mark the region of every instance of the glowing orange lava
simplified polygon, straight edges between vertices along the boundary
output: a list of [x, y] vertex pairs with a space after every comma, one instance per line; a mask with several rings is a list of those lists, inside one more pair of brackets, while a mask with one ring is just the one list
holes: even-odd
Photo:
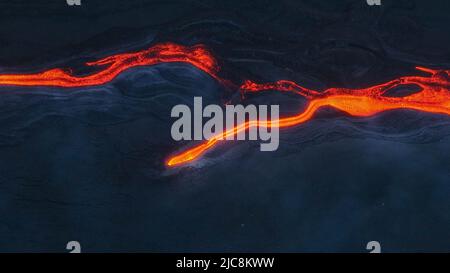
[[[353, 116], [362, 117], [371, 116], [381, 112], [396, 109], [412, 109], [420, 111], [450, 115], [450, 70], [439, 71], [420, 67], [416, 69], [432, 74], [426, 77], [420, 76], [411, 76], [403, 77], [390, 81], [386, 83], [362, 89], [331, 88], [321, 92], [308, 89], [289, 81], [279, 81], [275, 83], [263, 84], [257, 84], [247, 80], [241, 87], [242, 92], [260, 92], [266, 90], [274, 90], [292, 92], [303, 96], [310, 101], [302, 112], [296, 115], [279, 119], [276, 125], [272, 125], [270, 121], [264, 122], [250, 121], [237, 126], [214, 137], [203, 143], [170, 158], [166, 163], [167, 166], [174, 166], [188, 163], [198, 158], [221, 140], [230, 135], [234, 135], [251, 127], [258, 126], [268, 127], [277, 126], [281, 128], [293, 126], [301, 124], [310, 120], [319, 108], [327, 106], [333, 107]], [[400, 97], [385, 96], [386, 92], [398, 86], [411, 84], [420, 87], [420, 91], [406, 96]]]
[[99, 71], [89, 75], [83, 76], [75, 76], [71, 73], [59, 68], [53, 69], [38, 73], [32, 74], [4, 74], [0, 75], [0, 85], [33, 86], [75, 87], [93, 86], [104, 84], [112, 80], [121, 73], [126, 70], [133, 67], [155, 65], [155, 64], [173, 62], [183, 62], [188, 63], [200, 69], [214, 77], [217, 78], [216, 74], [219, 69], [215, 59], [207, 49], [203, 45], [199, 45], [188, 47], [171, 43], [165, 43], [156, 45], [148, 49], [137, 52], [119, 54], [107, 57], [97, 61], [85, 63], [88, 66], [106, 66]]
[[[309, 89], [290, 81], [281, 80], [274, 83], [258, 84], [247, 80], [240, 86], [241, 92], [252, 93], [271, 90], [295, 93], [304, 97], [308, 100], [308, 104], [302, 112], [296, 115], [281, 118], [276, 122], [248, 121], [218, 135], [177, 155], [170, 157], [166, 162], [166, 166], [174, 166], [188, 163], [200, 157], [207, 151], [212, 148], [222, 140], [255, 126], [284, 128], [301, 124], [310, 120], [318, 109], [327, 106], [333, 107], [353, 116], [360, 117], [372, 116], [381, 112], [396, 109], [408, 109], [439, 114], [450, 115], [450, 70], [435, 70], [422, 67], [416, 69], [429, 74], [425, 76], [408, 76], [395, 79], [386, 83], [362, 89], [330, 88], [322, 92]], [[32, 74], [0, 74], [0, 85], [27, 86], [75, 87], [93, 86], [108, 83], [124, 71], [133, 67], [154, 65], [159, 63], [180, 62], [188, 63], [205, 72], [224, 84], [232, 84], [216, 76], [220, 69], [213, 55], [202, 45], [188, 47], [171, 43], [165, 43], [156, 45], [148, 49], [132, 53], [124, 53], [110, 56], [97, 61], [85, 63], [89, 66], [100, 66], [99, 70], [89, 75], [77, 76], [58, 68]], [[414, 85], [420, 88], [418, 92], [400, 97], [386, 96], [386, 92], [401, 85]]]

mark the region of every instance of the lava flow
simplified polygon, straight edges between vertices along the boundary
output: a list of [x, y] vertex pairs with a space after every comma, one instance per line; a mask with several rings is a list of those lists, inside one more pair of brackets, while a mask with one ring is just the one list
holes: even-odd
[[[365, 117], [374, 115], [384, 111], [399, 109], [410, 109], [432, 113], [450, 115], [450, 70], [435, 70], [421, 67], [417, 67], [417, 69], [428, 74], [427, 76], [406, 76], [378, 85], [362, 89], [330, 88], [322, 92], [306, 88], [290, 81], [282, 80], [274, 83], [258, 84], [247, 80], [241, 85], [240, 90], [246, 93], [252, 93], [272, 90], [277, 91], [292, 92], [306, 98], [308, 103], [304, 110], [298, 114], [292, 116], [280, 118], [276, 122], [251, 120], [236, 126], [229, 130], [221, 133], [204, 142], [167, 159], [166, 166], [174, 166], [188, 163], [200, 157], [222, 140], [235, 135], [252, 127], [289, 127], [301, 124], [310, 120], [318, 109], [327, 106], [335, 108], [355, 117]], [[188, 47], [171, 43], [166, 43], [153, 46], [148, 49], [132, 53], [124, 53], [110, 56], [97, 61], [85, 63], [89, 66], [99, 66], [98, 71], [88, 75], [77, 76], [58, 68], [32, 74], [0, 74], [0, 85], [25, 86], [80, 87], [100, 85], [110, 82], [121, 73], [130, 68], [134, 67], [154, 65], [162, 63], [182, 62], [192, 65], [208, 74], [223, 84], [230, 84], [218, 76], [219, 67], [213, 55], [202, 45]], [[386, 96], [386, 92], [400, 86], [413, 85], [419, 87], [420, 91], [404, 96]]]
[[[399, 78], [386, 83], [362, 89], [331, 88], [321, 92], [308, 89], [290, 81], [279, 81], [275, 83], [259, 84], [247, 81], [241, 86], [241, 90], [246, 93], [270, 90], [293, 92], [304, 97], [310, 101], [301, 113], [288, 117], [280, 118], [274, 125], [269, 121], [264, 122], [248, 121], [213, 137], [205, 142], [172, 157], [166, 163], [169, 167], [188, 163], [198, 158], [221, 140], [231, 135], [235, 135], [252, 127], [260, 126], [267, 127], [277, 126], [281, 128], [295, 126], [308, 121], [313, 118], [315, 112], [320, 108], [328, 106], [338, 109], [352, 116], [361, 117], [371, 116], [381, 112], [396, 109], [411, 109], [426, 112], [450, 115], [450, 70], [434, 70], [421, 67], [416, 68], [431, 75], [425, 76], [408, 76]], [[402, 97], [385, 96], [386, 92], [401, 85], [414, 85], [420, 88], [418, 92]]]
[[125, 53], [114, 55], [92, 62], [85, 63], [88, 66], [104, 66], [106, 67], [92, 74], [84, 76], [74, 76], [71, 72], [67, 72], [59, 68], [49, 70], [33, 74], [4, 74], [0, 75], [0, 85], [31, 86], [73, 87], [80, 87], [100, 85], [110, 82], [117, 76], [124, 71], [133, 67], [154, 65], [159, 63], [180, 62], [188, 63], [207, 73], [218, 80], [217, 74], [219, 67], [215, 59], [207, 49], [203, 45], [199, 45], [188, 47], [171, 43], [165, 43], [156, 45], [148, 49], [132, 53]]

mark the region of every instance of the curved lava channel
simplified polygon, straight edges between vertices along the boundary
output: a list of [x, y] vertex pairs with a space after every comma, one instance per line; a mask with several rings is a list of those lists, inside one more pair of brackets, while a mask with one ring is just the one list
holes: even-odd
[[[411, 109], [426, 112], [450, 115], [450, 70], [440, 71], [420, 67], [416, 68], [431, 75], [425, 77], [419, 76], [413, 76], [401, 77], [386, 83], [362, 89], [331, 88], [321, 92], [308, 89], [290, 81], [279, 81], [275, 83], [259, 84], [247, 81], [240, 87], [242, 92], [259, 92], [267, 90], [273, 90], [293, 92], [307, 98], [309, 102], [304, 110], [296, 115], [281, 118], [276, 122], [266, 121], [262, 122], [254, 121], [248, 121], [229, 130], [219, 134], [204, 142], [170, 158], [166, 162], [166, 166], [174, 166], [188, 163], [200, 157], [207, 151], [217, 144], [221, 140], [255, 126], [269, 127], [276, 126], [280, 128], [289, 127], [301, 124], [313, 118], [315, 112], [320, 108], [328, 106], [338, 109], [352, 116], [361, 117], [368, 117], [384, 111], [396, 109]], [[389, 97], [384, 95], [387, 91], [402, 85], [412, 85], [420, 87], [419, 92], [403, 97]]]

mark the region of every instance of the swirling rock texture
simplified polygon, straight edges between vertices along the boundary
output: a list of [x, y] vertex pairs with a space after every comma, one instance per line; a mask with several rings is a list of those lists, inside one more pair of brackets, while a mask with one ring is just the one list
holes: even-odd
[[[0, 197], [0, 251], [64, 251], [67, 241], [79, 240], [87, 251], [365, 251], [366, 242], [374, 240], [381, 242], [384, 251], [447, 251], [450, 244], [449, 200], [450, 186], [448, 71], [450, 67], [448, 1], [384, 1], [381, 7], [369, 6], [363, 1], [137, 1], [84, 2], [81, 7], [70, 7], [50, 1], [2, 3], [0, 13]], [[167, 168], [167, 159], [188, 149], [193, 144], [174, 142], [170, 136], [170, 109], [177, 104], [192, 104], [194, 96], [202, 96], [205, 104], [247, 103], [280, 105], [281, 116], [294, 116], [319, 103], [311, 120], [282, 130], [279, 151], [269, 153], [259, 151], [257, 142], [229, 142], [216, 145], [199, 159], [181, 167]], [[341, 103], [341, 96], [362, 97], [378, 102], [362, 109]], [[393, 107], [404, 102], [410, 107]]]

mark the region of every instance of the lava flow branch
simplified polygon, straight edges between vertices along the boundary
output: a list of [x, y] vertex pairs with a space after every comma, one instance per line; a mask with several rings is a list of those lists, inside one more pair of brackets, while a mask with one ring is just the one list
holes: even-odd
[[59, 68], [53, 69], [38, 73], [32, 74], [4, 74], [0, 75], [0, 85], [29, 86], [71, 87], [82, 87], [100, 85], [110, 82], [121, 73], [128, 69], [135, 67], [155, 65], [160, 63], [181, 62], [190, 64], [207, 73], [218, 80], [217, 74], [219, 67], [215, 59], [207, 49], [203, 45], [199, 45], [188, 47], [171, 43], [166, 43], [153, 46], [148, 49], [132, 53], [126, 53], [114, 55], [92, 62], [85, 63], [88, 66], [99, 66], [103, 68], [93, 74], [82, 76], [75, 76], [69, 71], [65, 71]]
[[[322, 92], [308, 89], [290, 81], [281, 80], [274, 83], [259, 84], [246, 80], [241, 87], [241, 92], [252, 93], [272, 90], [276, 91], [291, 92], [305, 97], [309, 102], [303, 111], [296, 115], [280, 118], [276, 123], [272, 121], [248, 121], [229, 130], [221, 133], [198, 145], [170, 158], [166, 163], [167, 167], [185, 164], [198, 158], [217, 144], [220, 140], [257, 126], [268, 127], [276, 126], [280, 128], [295, 126], [306, 122], [313, 118], [315, 112], [319, 109], [326, 106], [336, 108], [354, 117], [366, 117], [375, 115], [381, 112], [396, 109], [410, 109], [432, 113], [450, 115], [450, 70], [434, 70], [421, 67], [416, 68], [430, 75], [426, 76], [408, 76], [395, 79], [386, 83], [362, 89], [330, 88]], [[386, 92], [402, 85], [414, 85], [420, 88], [418, 92], [402, 97], [386, 96]]]
[[[295, 115], [279, 118], [277, 122], [252, 120], [240, 124], [229, 130], [222, 132], [203, 142], [171, 157], [166, 161], [166, 165], [171, 167], [188, 163], [197, 159], [221, 141], [253, 127], [259, 126], [269, 128], [276, 126], [282, 128], [294, 126], [304, 123], [312, 119], [317, 110], [326, 106], [335, 108], [355, 117], [368, 117], [384, 111], [399, 109], [408, 109], [439, 114], [450, 115], [450, 70], [435, 70], [417, 66], [417, 70], [428, 74], [424, 76], [407, 76], [398, 78], [382, 84], [362, 89], [330, 88], [321, 92], [303, 87], [291, 81], [281, 80], [274, 83], [257, 84], [248, 80], [239, 87], [242, 93], [254, 93], [268, 91], [292, 92], [306, 98], [308, 102], [304, 110]], [[135, 67], [177, 62], [188, 63], [203, 71], [223, 84], [230, 83], [218, 76], [219, 66], [212, 54], [202, 45], [188, 47], [171, 43], [165, 43], [153, 46], [148, 49], [132, 53], [125, 53], [114, 55], [92, 62], [85, 63], [86, 65], [99, 67], [96, 72], [88, 75], [77, 76], [68, 71], [58, 68], [32, 74], [0, 74], [0, 85], [23, 86], [42, 86], [68, 88], [73, 87], [85, 87], [105, 84], [111, 81], [127, 69]], [[406, 85], [415, 85], [421, 90], [405, 96], [386, 96], [387, 91]]]

